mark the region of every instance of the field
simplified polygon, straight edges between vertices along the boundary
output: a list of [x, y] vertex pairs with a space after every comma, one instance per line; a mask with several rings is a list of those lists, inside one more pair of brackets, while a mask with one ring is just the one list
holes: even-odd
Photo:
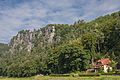
[[93, 77], [56, 77], [42, 76], [34, 76], [36, 77], [22, 78], [0, 78], [0, 80], [120, 80], [120, 76], [107, 76]]

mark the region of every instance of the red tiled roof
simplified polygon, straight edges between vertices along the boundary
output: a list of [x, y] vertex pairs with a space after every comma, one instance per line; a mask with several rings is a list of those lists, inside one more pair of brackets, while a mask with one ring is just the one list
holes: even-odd
[[101, 62], [103, 64], [101, 65], [106, 65], [111, 63], [111, 60], [109, 58], [105, 58], [105, 59], [98, 60], [97, 62]]

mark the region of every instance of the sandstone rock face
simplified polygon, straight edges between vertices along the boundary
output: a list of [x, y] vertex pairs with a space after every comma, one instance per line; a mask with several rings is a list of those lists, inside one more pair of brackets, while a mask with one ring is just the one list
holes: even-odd
[[34, 47], [39, 45], [41, 48], [45, 46], [43, 45], [50, 44], [54, 44], [55, 42], [59, 42], [57, 41], [59, 40], [55, 39], [56, 35], [55, 30], [55, 26], [49, 26], [36, 30], [32, 31], [28, 30], [25, 30], [18, 32], [18, 34], [12, 38], [9, 44], [10, 48], [9, 52], [10, 51], [12, 53], [14, 53], [24, 51], [31, 52], [32, 48], [34, 48]]

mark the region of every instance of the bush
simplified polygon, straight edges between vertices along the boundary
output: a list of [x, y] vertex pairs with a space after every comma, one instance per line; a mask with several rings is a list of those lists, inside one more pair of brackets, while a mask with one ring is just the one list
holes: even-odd
[[111, 72], [109, 73], [101, 73], [101, 75], [120, 75], [120, 72], [114, 72], [116, 73]]
[[71, 73], [71, 76], [74, 77], [79, 77], [79, 74]]
[[116, 74], [120, 74], [120, 70], [116, 70], [115, 72]]
[[98, 73], [80, 73], [78, 74], [72, 73], [70, 74], [52, 74], [49, 76], [56, 77], [70, 77], [68, 76], [77, 77], [87, 77], [100, 76], [100, 74]]
[[51, 74], [48, 76], [57, 77], [67, 77], [71, 75], [69, 74]]
[[100, 74], [98, 73], [81, 73], [80, 72], [79, 77], [91, 77], [96, 76], [100, 76]]

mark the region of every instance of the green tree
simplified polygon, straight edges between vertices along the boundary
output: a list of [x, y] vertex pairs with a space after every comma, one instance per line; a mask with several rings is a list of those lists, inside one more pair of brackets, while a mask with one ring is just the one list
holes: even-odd
[[60, 48], [58, 52], [59, 54], [58, 60], [58, 64], [59, 68], [58, 66], [59, 73], [66, 73], [79, 70], [79, 71], [83, 71], [86, 70], [89, 65], [89, 54], [86, 54], [80, 45], [69, 44], [65, 44], [67, 45], [64, 45]]

